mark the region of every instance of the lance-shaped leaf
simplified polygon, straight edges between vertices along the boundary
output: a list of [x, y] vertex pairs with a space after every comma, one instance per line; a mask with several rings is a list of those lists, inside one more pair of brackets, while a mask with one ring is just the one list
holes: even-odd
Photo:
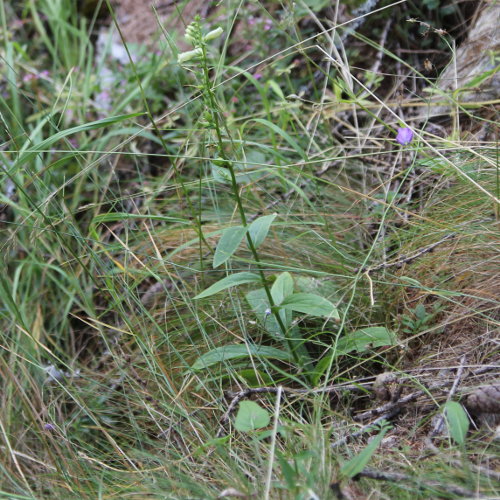
[[249, 272], [242, 272], [238, 273], [232, 274], [220, 280], [212, 285], [201, 293], [194, 297], [194, 299], [199, 299], [203, 298], [208, 297], [228, 288], [239, 285], [247, 283], [255, 282], [259, 282], [261, 278], [257, 274]]
[[192, 370], [200, 370], [205, 369], [215, 364], [231, 360], [252, 357], [252, 356], [273, 359], [278, 359], [284, 361], [291, 361], [291, 355], [288, 353], [273, 347], [267, 346], [259, 346], [243, 344], [234, 344], [216, 348], [200, 356], [192, 366]]
[[331, 317], [337, 321], [339, 318], [339, 314], [337, 308], [328, 300], [318, 295], [310, 293], [296, 293], [285, 298], [279, 306], [282, 308], [314, 316], [324, 316]]
[[277, 214], [270, 214], [272, 215], [263, 216], [256, 219], [250, 224], [249, 229], [249, 234], [256, 249], [262, 244], [266, 237], [269, 231], [271, 225], [275, 218], [276, 218]]
[[390, 428], [386, 422], [377, 436], [375, 436], [361, 452], [346, 463], [340, 470], [340, 475], [345, 478], [349, 479], [354, 477], [362, 471], [378, 447], [387, 432]]
[[247, 231], [247, 228], [240, 226], [235, 226], [225, 229], [219, 241], [215, 251], [213, 262], [213, 267], [216, 268], [225, 262], [235, 253]]

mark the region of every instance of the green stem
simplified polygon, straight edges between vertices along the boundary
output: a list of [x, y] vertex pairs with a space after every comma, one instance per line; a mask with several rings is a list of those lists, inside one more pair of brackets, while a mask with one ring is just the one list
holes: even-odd
[[[115, 12], [109, 0], [105, 0], [108, 9], [126, 52], [134, 73], [146, 111], [146, 115], [150, 122], [152, 127], [164, 150], [168, 154], [168, 148], [164, 138], [157, 125], [145, 94], [141, 80], [138, 74], [127, 44], [115, 14]], [[206, 239], [202, 230], [201, 217], [196, 217], [196, 211], [192, 203], [187, 189], [175, 162], [175, 160], [172, 165], [179, 181], [184, 194], [184, 198], [186, 201], [190, 211], [193, 214], [194, 228], [200, 240], [200, 265], [203, 270], [203, 258], [201, 241], [205, 244], [208, 250], [212, 253], [212, 248]]]
[[[247, 219], [240, 195], [233, 164], [228, 158], [224, 149], [221, 128], [219, 121], [219, 116], [216, 99], [211, 85], [206, 55], [206, 47], [203, 45], [202, 66], [204, 79], [203, 86], [208, 102], [217, 139], [219, 156], [223, 160], [230, 174], [233, 193], [236, 201], [241, 221], [244, 227], [248, 226]], [[293, 343], [283, 322], [272, 296], [271, 291], [267, 283], [262, 264], [255, 246], [248, 230], [246, 236], [249, 248], [257, 265], [262, 284], [266, 294], [272, 312], [287, 343], [289, 349], [297, 365], [302, 366], [303, 364], [294, 347]]]

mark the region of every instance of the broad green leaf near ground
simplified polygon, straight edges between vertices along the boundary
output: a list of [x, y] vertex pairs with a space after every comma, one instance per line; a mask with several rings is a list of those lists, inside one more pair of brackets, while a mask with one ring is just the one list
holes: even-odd
[[301, 293], [292, 294], [285, 298], [279, 305], [282, 308], [314, 316], [322, 316], [329, 317], [335, 320], [339, 320], [339, 314], [337, 308], [328, 300], [318, 295], [310, 293], [301, 292]]
[[215, 283], [205, 290], [194, 297], [194, 299], [199, 299], [208, 297], [217, 293], [223, 290], [236, 286], [248, 283], [259, 282], [261, 278], [257, 274], [249, 272], [241, 272], [232, 274], [222, 279]]
[[276, 359], [284, 361], [291, 361], [291, 355], [283, 350], [268, 346], [260, 346], [241, 344], [235, 345], [228, 345], [216, 348], [200, 356], [192, 366], [192, 370], [200, 370], [208, 368], [214, 364], [237, 359], [254, 357], [259, 358], [259, 357], [272, 359]]
[[239, 405], [239, 409], [234, 422], [234, 425], [237, 430], [241, 432], [251, 432], [268, 426], [270, 422], [270, 413], [255, 402], [251, 401], [242, 401]]
[[455, 401], [448, 401], [444, 406], [445, 417], [450, 434], [453, 439], [458, 445], [465, 445], [466, 436], [469, 429], [469, 419], [464, 409], [461, 404]]

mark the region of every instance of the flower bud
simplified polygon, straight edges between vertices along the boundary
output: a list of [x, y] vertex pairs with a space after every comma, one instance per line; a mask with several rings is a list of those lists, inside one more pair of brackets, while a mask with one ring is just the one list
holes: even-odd
[[178, 64], [182, 64], [191, 60], [202, 56], [203, 52], [201, 48], [196, 48], [196, 49], [189, 51], [181, 53], [178, 56]]
[[200, 29], [197, 23], [195, 22], [194, 22], [187, 26], [187, 27], [185, 31], [185, 37], [192, 45], [196, 45], [199, 40], [201, 36]]
[[223, 32], [223, 28], [219, 27], [215, 29], [206, 34], [203, 39], [205, 40], [203, 41], [209, 41], [219, 37]]

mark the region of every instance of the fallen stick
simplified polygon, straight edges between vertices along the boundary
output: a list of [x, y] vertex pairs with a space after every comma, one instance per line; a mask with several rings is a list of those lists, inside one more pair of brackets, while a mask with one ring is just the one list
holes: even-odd
[[458, 486], [439, 482], [440, 481], [425, 480], [401, 473], [393, 472], [385, 472], [369, 468], [365, 468], [355, 477], [363, 477], [377, 480], [394, 482], [395, 483], [404, 483], [413, 482], [420, 488], [436, 489], [444, 491], [448, 493], [471, 499], [477, 499], [488, 498], [476, 492]]
[[401, 408], [393, 408], [392, 410], [384, 414], [383, 414], [372, 422], [364, 426], [359, 430], [342, 438], [331, 444], [331, 448], [336, 448], [344, 444], [346, 444], [357, 437], [363, 434], [372, 428], [374, 428], [380, 423], [385, 420], [389, 420], [395, 416], [400, 412]]
[[[447, 397], [447, 401], [450, 401], [454, 395], [457, 389], [463, 374], [465, 361], [467, 356], [463, 355], [460, 360], [460, 365], [458, 369], [452, 386]], [[438, 418], [429, 436], [431, 438], [441, 433], [444, 421], [444, 412]]]
[[362, 267], [354, 270], [354, 272], [369, 273], [396, 266], [397, 268], [401, 267], [405, 264], [409, 263], [423, 255], [432, 251], [438, 246], [450, 239], [456, 236], [456, 233], [449, 233], [438, 241], [421, 248], [412, 254], [406, 255], [402, 257], [396, 261], [392, 262], [384, 262], [378, 265], [370, 267]]
[[226, 423], [237, 405], [240, 401], [253, 395], [267, 393], [276, 394], [280, 391], [285, 394], [295, 395], [299, 395], [335, 393], [343, 391], [361, 391], [367, 387], [371, 387], [371, 383], [367, 384], [359, 383], [361, 384], [338, 384], [327, 386], [322, 388], [304, 389], [299, 389], [283, 387], [275, 387], [271, 386], [267, 387], [247, 388], [240, 391], [234, 392], [228, 394], [231, 399], [231, 401], [226, 411], [220, 420], [221, 424]]

